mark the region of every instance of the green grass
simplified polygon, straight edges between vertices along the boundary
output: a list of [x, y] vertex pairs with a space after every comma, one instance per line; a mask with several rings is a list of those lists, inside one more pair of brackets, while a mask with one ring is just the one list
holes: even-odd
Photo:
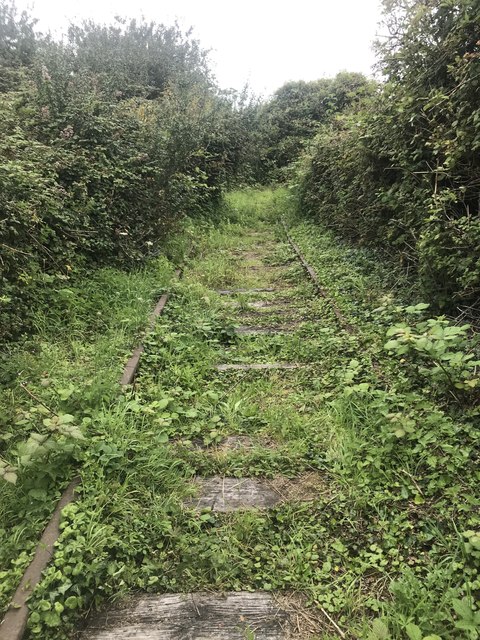
[[[170, 281], [174, 268], [164, 258], [149, 263], [148, 269], [129, 273], [111, 269], [98, 270], [87, 279], [78, 279], [52, 297], [52, 306], [35, 316], [36, 334], [6, 348], [2, 355], [2, 374], [0, 392], [0, 442], [2, 459], [17, 467], [18, 478], [16, 484], [0, 482], [0, 527], [1, 605], [3, 609], [25, 567], [62, 490], [81, 464], [103, 414], [116, 410], [120, 394], [118, 381], [127, 357], [142, 335], [153, 302]], [[54, 433], [43, 423], [54, 414], [73, 416], [75, 423], [83, 429], [88, 441], [69, 438], [58, 432]], [[29, 457], [24, 445], [33, 433], [48, 436], [49, 454], [44, 456], [40, 449]]]
[[[288, 191], [251, 190], [229, 194], [222, 222], [214, 227], [203, 223], [190, 231], [195, 247], [165, 311], [146, 340], [135, 392], [123, 395], [112, 392], [126, 346], [136, 332], [134, 321], [123, 334], [120, 320], [127, 307], [110, 321], [107, 333], [74, 352], [67, 330], [57, 346], [45, 339], [34, 355], [22, 351], [33, 387], [45, 402], [82, 418], [87, 440], [55, 464], [62, 472], [46, 488], [39, 515], [25, 500], [15, 512], [13, 496], [28, 496], [26, 475], [15, 488], [4, 485], [17, 524], [11, 535], [4, 531], [5, 557], [9, 560], [6, 595], [27, 561], [35, 536], [53, 503], [52, 487], [60, 487], [72, 460], [82, 471], [82, 497], [66, 510], [58, 552], [31, 600], [30, 635], [51, 640], [68, 637], [86, 611], [136, 590], [153, 592], [258, 589], [303, 593], [323, 622], [317, 635], [324, 640], [338, 636], [322, 611], [332, 617], [348, 638], [380, 639], [477, 638], [476, 599], [479, 590], [478, 445], [476, 388], [453, 390], [420, 348], [400, 354], [384, 348], [389, 325], [420, 320], [428, 311], [408, 311], [407, 305], [419, 303], [412, 285], [376, 255], [342, 245], [331, 235], [297, 217]], [[190, 479], [214, 474], [275, 478], [313, 474], [318, 491], [313, 501], [288, 500], [268, 512], [200, 513], [184, 507], [182, 502], [195, 491]], [[251, 314], [250, 300], [269, 301], [277, 295], [294, 310], [293, 317], [303, 321], [291, 334], [240, 338], [232, 330], [241, 323], [261, 327], [283, 319], [267, 309]], [[351, 334], [341, 328], [328, 300], [318, 296], [295, 259], [278, 222], [285, 215], [293, 236], [355, 331]], [[56, 398], [55, 385], [41, 386], [42, 371], [58, 360], [64, 389], [78, 374], [70, 370], [84, 357], [85, 372], [99, 358], [98, 379], [90, 373], [64, 402]], [[301, 369], [217, 373], [216, 363], [283, 362], [302, 363]], [[214, 289], [267, 286], [278, 288], [280, 292], [222, 297]], [[223, 438], [233, 435], [249, 437], [250, 448], [221, 450]], [[131, 291], [148, 300], [151, 274], [139, 274]], [[107, 389], [85, 401], [88, 379], [99, 380], [107, 375]], [[456, 336], [444, 349], [457, 353], [476, 349], [472, 343]], [[18, 388], [5, 396], [10, 403], [26, 402]], [[109, 358], [116, 374], [105, 374]], [[52, 355], [58, 347], [66, 350], [62, 358]], [[250, 268], [277, 265], [279, 270]]]

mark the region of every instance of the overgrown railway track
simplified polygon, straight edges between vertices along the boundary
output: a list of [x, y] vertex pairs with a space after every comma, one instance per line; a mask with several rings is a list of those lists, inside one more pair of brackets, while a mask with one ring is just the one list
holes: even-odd
[[[24, 634], [28, 617], [28, 600], [39, 581], [54, 552], [55, 543], [60, 535], [59, 527], [62, 509], [78, 498], [76, 492], [82, 480], [79, 476], [72, 480], [62, 495], [53, 515], [42, 536], [31, 564], [26, 571], [12, 599], [12, 603], [0, 627], [0, 640], [20, 640]], [[225, 497], [225, 484], [223, 479], [222, 499], [226, 506], [226, 511], [230, 510], [229, 501], [244, 508], [249, 506], [255, 508], [259, 500], [264, 507], [263, 496], [265, 492], [271, 495], [266, 504], [276, 504], [280, 497], [275, 489], [264, 488], [260, 482], [257, 487], [254, 483], [242, 488], [233, 481], [230, 497]], [[340, 324], [348, 330], [353, 330], [328, 294], [320, 284], [314, 269], [308, 264], [299, 248], [290, 237], [286, 224], [282, 221], [285, 236], [296, 256], [319, 293], [332, 304], [332, 308]], [[264, 363], [234, 364], [230, 363], [217, 365], [218, 371], [254, 371], [279, 369], [283, 370], [296, 369], [302, 365], [295, 363]], [[134, 383], [144, 349], [144, 345], [139, 345], [134, 350], [125, 367], [119, 384], [125, 387]], [[170, 293], [163, 293], [152, 311], [147, 327], [147, 333], [153, 330], [157, 320], [164, 311], [170, 297]], [[274, 287], [257, 287], [257, 288], [229, 290], [219, 290], [218, 294], [230, 296], [236, 294], [251, 295], [277, 292]], [[174, 275], [177, 280], [182, 276], [182, 270], [177, 270]], [[261, 278], [262, 266], [258, 268], [258, 274]], [[215, 496], [216, 488], [212, 485], [212, 490]], [[207, 498], [203, 505], [209, 503]], [[220, 482], [220, 478], [212, 484]]]

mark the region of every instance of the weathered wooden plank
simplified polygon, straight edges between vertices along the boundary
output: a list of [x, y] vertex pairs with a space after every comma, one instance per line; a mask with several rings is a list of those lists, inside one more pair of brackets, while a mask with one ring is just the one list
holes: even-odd
[[248, 303], [247, 307], [255, 309], [270, 309], [274, 311], [278, 310], [282, 310], [287, 311], [292, 309], [291, 301], [287, 299], [275, 299], [271, 300], [262, 300], [250, 302]]
[[238, 592], [222, 594], [200, 592], [189, 594], [146, 595], [129, 601], [120, 609], [111, 609], [90, 619], [86, 628], [81, 634], [81, 640], [243, 640], [251, 636], [258, 640], [282, 640], [288, 638], [289, 624], [289, 614], [280, 608], [270, 593], [262, 592]]
[[243, 336], [266, 335], [279, 335], [293, 332], [297, 328], [301, 326], [301, 323], [290, 323], [287, 325], [263, 326], [255, 326], [245, 325], [236, 327], [234, 331], [236, 335]]
[[246, 265], [244, 268], [248, 270], [264, 272], [278, 272], [285, 268], [289, 266], [290, 265], [269, 265], [262, 264], [258, 265]]
[[256, 444], [255, 440], [249, 436], [245, 435], [231, 435], [224, 438], [217, 449], [221, 450], [223, 452], [227, 452], [231, 450], [246, 450], [254, 448]]
[[[124, 368], [120, 381], [120, 385], [125, 386], [133, 383], [139, 366], [141, 356], [144, 350], [143, 345], [139, 345], [134, 351]], [[149, 319], [149, 323], [147, 329], [147, 333], [153, 330], [157, 318], [162, 314], [169, 299], [169, 294], [166, 293], [161, 296], [151, 314]], [[182, 273], [182, 269], [177, 269], [174, 274], [176, 279], [180, 278]]]
[[253, 300], [245, 304], [230, 298], [226, 298], [222, 305], [231, 309], [238, 309], [243, 314], [255, 314], [256, 316], [263, 315], [265, 316], [270, 314], [273, 315], [277, 314], [286, 315], [295, 313], [297, 310], [288, 299], [283, 298], [279, 299], [274, 298], [267, 300]]
[[167, 303], [169, 298], [169, 294], [165, 292], [158, 301], [151, 315], [150, 319], [151, 325], [153, 325], [158, 317], [161, 315]]
[[140, 345], [135, 350], [125, 366], [122, 376], [120, 380], [120, 385], [124, 386], [127, 385], [132, 384], [136, 374], [141, 356], [144, 350], [144, 346]]
[[281, 495], [271, 487], [266, 480], [254, 478], [232, 478], [216, 476], [208, 478], [197, 478], [195, 482], [199, 488], [199, 494], [187, 502], [186, 506], [197, 509], [210, 508], [214, 511], [225, 512], [244, 509], [267, 509], [276, 505], [281, 499]]
[[220, 295], [224, 295], [247, 294], [267, 292], [274, 292], [278, 289], [270, 287], [264, 288], [256, 288], [248, 289], [242, 288], [234, 289], [216, 290], [216, 293]]
[[286, 501], [301, 502], [306, 502], [317, 499], [321, 495], [329, 494], [330, 488], [323, 475], [318, 472], [306, 472], [295, 478], [289, 478], [279, 475], [272, 479], [252, 478], [246, 477], [240, 478], [216, 476], [195, 478], [194, 482], [197, 488], [197, 494], [185, 502], [186, 507], [200, 510], [205, 509], [220, 512], [229, 512], [237, 510], [254, 509], [268, 509]]
[[300, 368], [302, 365], [295, 363], [256, 363], [252, 364], [220, 364], [215, 367], [219, 372], [234, 371], [263, 370], [286, 369], [284, 370], [295, 369]]

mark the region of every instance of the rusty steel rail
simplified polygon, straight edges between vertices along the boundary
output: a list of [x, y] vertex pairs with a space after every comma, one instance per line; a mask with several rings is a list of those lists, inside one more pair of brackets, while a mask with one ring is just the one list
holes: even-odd
[[25, 572], [16, 590], [9, 607], [0, 626], [0, 640], [21, 640], [27, 624], [29, 612], [27, 602], [36, 586], [40, 581], [42, 573], [47, 566], [54, 552], [54, 546], [60, 534], [60, 525], [62, 509], [77, 498], [76, 491], [81, 482], [80, 477], [75, 477], [64, 491], [56, 507], [52, 516], [43, 533], [32, 560]]
[[350, 324], [342, 313], [334, 300], [321, 284], [318, 276], [315, 270], [309, 265], [297, 244], [294, 242], [289, 233], [288, 228], [283, 218], [282, 217], [281, 222], [288, 241], [305, 270], [315, 286], [319, 294], [329, 302], [334, 313], [342, 327], [348, 332], [352, 334], [356, 332], [355, 328]]
[[[140, 343], [134, 350], [124, 369], [121, 377], [119, 383], [122, 386], [133, 384], [140, 362], [141, 356], [144, 350], [144, 346]], [[160, 298], [150, 316], [147, 333], [151, 332], [155, 324], [156, 319], [162, 314], [169, 298], [169, 294], [165, 293]], [[182, 276], [182, 269], [177, 269], [175, 272], [175, 277], [177, 280]]]

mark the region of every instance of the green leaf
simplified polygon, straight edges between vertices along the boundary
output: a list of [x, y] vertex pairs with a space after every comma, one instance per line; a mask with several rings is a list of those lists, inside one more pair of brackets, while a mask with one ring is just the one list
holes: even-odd
[[372, 631], [374, 635], [375, 640], [387, 640], [389, 637], [389, 633], [388, 628], [385, 624], [381, 619], [376, 619], [372, 625]]
[[406, 313], [414, 314], [418, 314], [422, 311], [426, 310], [430, 305], [426, 303], [420, 303], [416, 305], [411, 305], [406, 307], [405, 310]]
[[384, 344], [384, 349], [389, 350], [395, 350], [399, 345], [400, 344], [398, 340], [391, 340]]
[[36, 623], [40, 622], [41, 617], [39, 613], [37, 611], [33, 611], [30, 615], [29, 620], [29, 622], [33, 624], [38, 624]]
[[57, 390], [57, 393], [62, 401], [64, 401], [71, 397], [75, 390], [75, 386], [71, 384], [68, 388], [62, 389]]
[[47, 497], [47, 492], [45, 489], [39, 488], [33, 488], [28, 491], [28, 496], [36, 500], [42, 501], [46, 501]]
[[343, 553], [347, 551], [347, 549], [343, 543], [339, 540], [335, 540], [331, 545], [331, 547], [340, 553]]
[[64, 611], [64, 606], [61, 602], [57, 601], [54, 605], [54, 608], [57, 613], [60, 614]]
[[22, 457], [31, 457], [42, 447], [38, 440], [30, 436], [26, 442], [19, 445], [19, 451], [22, 455]]
[[368, 391], [370, 387], [370, 383], [366, 382], [362, 382], [364, 383], [360, 383], [354, 386], [354, 390], [360, 392], [366, 392]]
[[68, 609], [73, 609], [77, 608], [78, 604], [78, 599], [77, 597], [72, 595], [68, 597], [65, 601], [65, 607], [70, 608]]
[[5, 462], [0, 459], [0, 478], [3, 478], [3, 480], [12, 484], [16, 484], [18, 478], [17, 477], [16, 468]]
[[411, 623], [410, 623], [406, 626], [405, 630], [408, 636], [409, 640], [422, 640], [423, 636], [423, 635], [420, 628], [415, 624]]
[[471, 607], [469, 603], [466, 599], [461, 600], [457, 599], [453, 599], [452, 604], [455, 611], [459, 617], [466, 621], [473, 621], [473, 612]]
[[61, 434], [74, 439], [79, 440], [84, 440], [85, 438], [81, 430], [77, 425], [72, 425], [68, 424], [63, 426], [59, 426], [58, 430]]
[[60, 626], [61, 619], [59, 613], [55, 611], [49, 611], [45, 613], [44, 619], [47, 626], [52, 627], [52, 628]]

